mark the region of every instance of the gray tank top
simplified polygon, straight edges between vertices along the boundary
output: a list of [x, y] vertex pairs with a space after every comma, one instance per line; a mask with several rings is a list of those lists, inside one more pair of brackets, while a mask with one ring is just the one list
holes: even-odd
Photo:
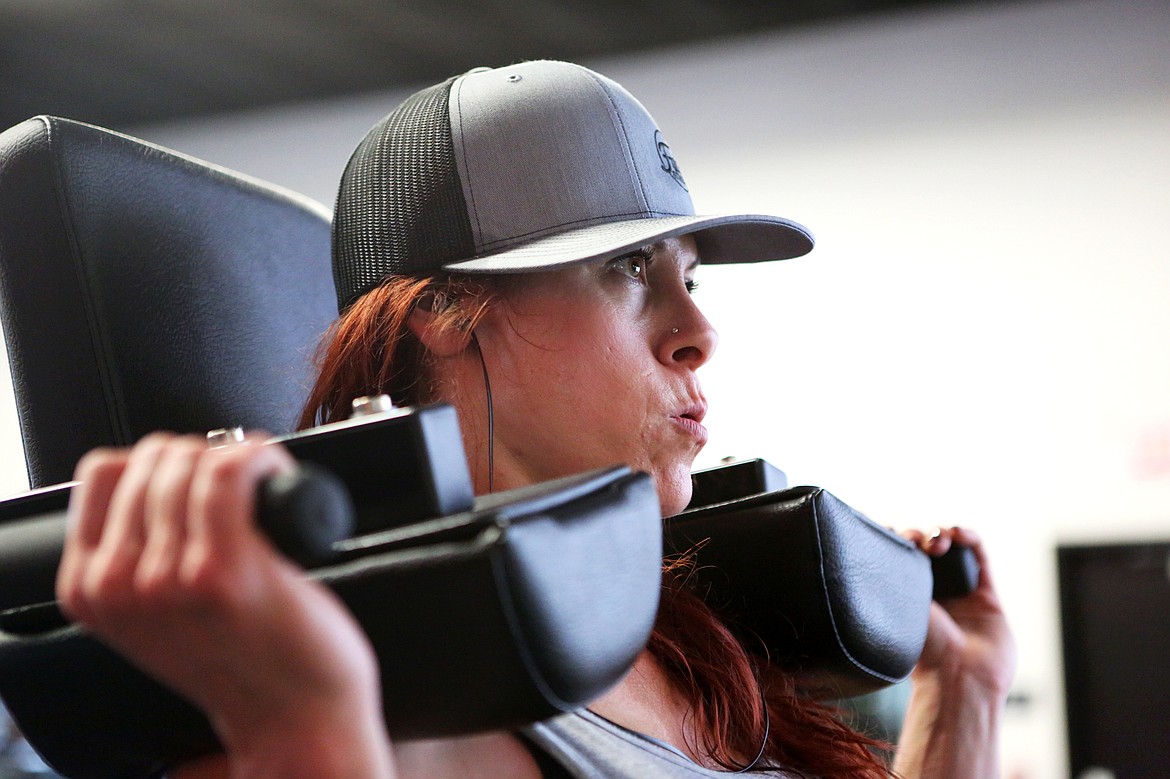
[[[624, 728], [587, 710], [578, 710], [525, 728], [523, 733], [531, 742], [554, 758], [575, 779], [727, 779], [731, 774], [702, 767], [674, 748], [657, 740]], [[812, 779], [801, 774], [777, 769], [753, 769], [748, 776], [778, 779]]]

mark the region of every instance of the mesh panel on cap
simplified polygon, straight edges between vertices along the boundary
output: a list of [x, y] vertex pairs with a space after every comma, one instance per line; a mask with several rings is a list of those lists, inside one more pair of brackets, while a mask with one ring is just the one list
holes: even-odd
[[370, 131], [352, 155], [341, 181], [333, 227], [333, 265], [339, 308], [343, 309], [389, 274], [427, 274], [447, 263], [474, 255], [473, 236], [455, 162], [447, 102], [453, 79], [414, 94]]

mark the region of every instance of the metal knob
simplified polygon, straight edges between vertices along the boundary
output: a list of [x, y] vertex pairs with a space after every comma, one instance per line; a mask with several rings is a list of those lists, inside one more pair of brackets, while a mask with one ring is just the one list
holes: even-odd
[[384, 394], [356, 397], [352, 402], [352, 407], [351, 418], [370, 415], [389, 411], [393, 410], [395, 407], [389, 395]]
[[209, 448], [214, 448], [229, 445], [227, 444], [242, 442], [245, 438], [245, 433], [243, 427], [232, 427], [212, 430], [207, 433], [207, 444]]

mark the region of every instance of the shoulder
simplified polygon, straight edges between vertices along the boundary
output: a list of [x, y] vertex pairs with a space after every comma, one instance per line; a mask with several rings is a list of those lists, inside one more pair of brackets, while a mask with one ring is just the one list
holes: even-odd
[[[675, 779], [714, 779], [727, 776], [727, 772], [703, 767], [670, 744], [622, 726], [586, 709], [562, 715], [525, 728], [524, 734], [563, 765], [572, 766], [574, 776], [640, 779], [647, 776]], [[754, 776], [793, 779], [797, 775], [781, 769], [752, 771]]]

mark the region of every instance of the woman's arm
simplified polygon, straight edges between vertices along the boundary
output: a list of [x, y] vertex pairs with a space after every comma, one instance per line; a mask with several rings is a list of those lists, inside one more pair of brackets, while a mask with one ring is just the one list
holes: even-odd
[[384, 779], [395, 776], [390, 747], [383, 722], [376, 660], [365, 636], [339, 600], [280, 555], [253, 526], [254, 500], [259, 481], [294, 466], [291, 457], [279, 446], [244, 444], [209, 451], [204, 440], [156, 433], [129, 450], [97, 450], [80, 463], [69, 511], [69, 530], [56, 585], [63, 610], [139, 666], [194, 703], [208, 716], [227, 754], [176, 771], [176, 776], [215, 776], [227, 768], [234, 779], [263, 776]]
[[989, 779], [999, 776], [999, 725], [1016, 662], [1015, 646], [991, 578], [986, 554], [977, 535], [967, 529], [951, 528], [928, 538], [916, 530], [906, 534], [932, 556], [946, 553], [953, 541], [973, 548], [982, 568], [977, 588], [969, 596], [933, 603], [925, 648], [912, 674], [912, 692], [894, 764], [895, 771], [905, 779], [944, 777], [951, 779]]

